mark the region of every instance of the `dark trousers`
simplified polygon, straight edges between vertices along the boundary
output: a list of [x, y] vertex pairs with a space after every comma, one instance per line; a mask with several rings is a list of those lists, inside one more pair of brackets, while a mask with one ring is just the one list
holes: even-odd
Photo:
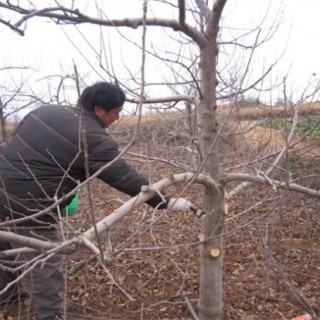
[[[18, 272], [13, 272], [7, 271], [2, 268], [2, 265], [7, 266], [13, 269], [16, 265], [14, 263], [15, 258], [13, 257], [9, 257], [11, 258], [7, 258], [0, 260], [1, 265], [0, 266], [0, 292], [4, 290], [5, 290], [4, 292], [0, 294], [0, 302], [1, 304], [5, 303], [8, 299], [13, 298], [19, 295], [19, 284], [17, 283], [13, 284], [13, 285], [6, 289], [6, 286], [16, 280], [19, 274]], [[1, 252], [7, 250], [12, 249], [11, 245], [8, 243], [4, 242], [0, 242], [0, 250]]]
[[[62, 266], [61, 256], [57, 255], [43, 258], [40, 263], [33, 263], [31, 270], [26, 273], [24, 277], [28, 291], [33, 303], [36, 315], [36, 320], [48, 320], [55, 319], [55, 315], [59, 314], [61, 306], [63, 300], [62, 296], [62, 292], [64, 282]], [[57, 230], [39, 230], [32, 228], [18, 228], [14, 231], [21, 235], [36, 238], [43, 240], [57, 241], [59, 237]], [[0, 269], [0, 284], [4, 286], [12, 281], [16, 279], [17, 275]], [[19, 255], [19, 260], [23, 262], [29, 262], [35, 259], [39, 254], [39, 252], [33, 252]]]

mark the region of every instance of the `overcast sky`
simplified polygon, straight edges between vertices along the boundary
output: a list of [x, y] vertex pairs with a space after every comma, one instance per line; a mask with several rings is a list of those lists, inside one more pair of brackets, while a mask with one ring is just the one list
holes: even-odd
[[[263, 49], [262, 55], [267, 60], [272, 60], [274, 56], [280, 55], [285, 48], [284, 55], [281, 60], [278, 67], [278, 76], [285, 75], [287, 70], [289, 71], [288, 78], [289, 76], [288, 85], [292, 86], [295, 91], [302, 90], [308, 85], [309, 81], [316, 77], [320, 78], [320, 41], [318, 35], [320, 28], [320, 21], [319, 17], [320, 9], [320, 0], [270, 0], [269, 16], [271, 20], [277, 12], [281, 18], [281, 23], [273, 39]], [[266, 9], [269, 5], [268, 1], [262, 0], [235, 0], [233, 1], [228, 1], [226, 9], [224, 13], [229, 25], [233, 24], [229, 21], [234, 21], [234, 26], [244, 26], [254, 25], [257, 20], [265, 14]]]
[[[228, 0], [223, 16], [222, 27], [249, 29], [257, 25], [269, 10], [264, 26], [272, 25], [275, 17], [280, 17], [281, 23], [273, 39], [255, 53], [252, 72], [266, 67], [285, 50], [284, 56], [274, 72], [274, 78], [281, 79], [289, 70], [288, 79], [288, 85], [293, 92], [297, 93], [308, 85], [309, 81], [320, 76], [319, 66], [320, 48], [320, 41], [317, 33], [320, 28], [320, 0], [273, 0], [269, 1], [265, 0]], [[25, 36], [21, 37], [2, 25], [0, 25], [1, 52], [0, 57], [0, 69], [9, 66], [28, 66], [41, 71], [37, 75], [37, 80], [49, 75], [72, 72], [73, 59], [82, 71], [92, 72], [92, 67], [85, 60], [85, 55], [81, 56], [66, 37], [61, 28], [43, 19], [36, 19], [28, 23]], [[107, 11], [110, 17], [141, 16], [141, 0], [107, 0], [112, 4]], [[140, 56], [134, 57], [132, 52], [122, 52], [119, 56], [121, 63], [135, 63], [138, 71], [140, 64]], [[28, 82], [30, 73], [24, 72], [11, 79], [17, 83], [22, 80]], [[97, 27], [91, 37], [98, 36]], [[111, 49], [115, 49], [115, 43], [109, 43]], [[98, 63], [90, 59], [94, 66], [98, 68]], [[0, 10], [0, 18], [7, 19]], [[92, 77], [100, 78], [97, 74]], [[74, 41], [80, 40], [73, 37]]]

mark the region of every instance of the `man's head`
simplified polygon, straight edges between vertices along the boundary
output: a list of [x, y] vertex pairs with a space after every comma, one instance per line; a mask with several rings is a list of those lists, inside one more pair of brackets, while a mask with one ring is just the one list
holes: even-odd
[[119, 119], [119, 115], [121, 111], [126, 98], [123, 90], [119, 87], [113, 84], [105, 82], [99, 82], [95, 84], [84, 89], [82, 93], [80, 98], [83, 108], [89, 111], [93, 112], [99, 117], [106, 127], [107, 127], [113, 122]]

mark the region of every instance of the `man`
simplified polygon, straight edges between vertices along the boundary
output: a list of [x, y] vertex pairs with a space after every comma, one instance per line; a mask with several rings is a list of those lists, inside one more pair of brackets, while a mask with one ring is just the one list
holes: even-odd
[[[118, 119], [125, 100], [125, 94], [118, 86], [105, 82], [100, 82], [86, 88], [81, 95], [80, 102], [83, 112], [79, 108], [60, 106], [43, 106], [29, 113], [23, 120], [17, 129], [15, 134], [6, 146], [0, 161], [0, 221], [10, 220], [28, 217], [52, 205], [58, 199], [75, 188], [79, 181], [86, 180], [86, 163], [90, 176], [117, 157], [119, 153], [116, 142], [110, 137], [105, 128]], [[36, 320], [61, 320], [60, 309], [63, 299], [60, 293], [63, 287], [63, 274], [61, 268], [61, 258], [58, 254], [46, 260], [44, 264], [34, 266], [32, 270], [25, 275], [26, 285], [34, 305]], [[129, 195], [134, 196], [140, 192], [143, 185], [149, 185], [148, 180], [137, 172], [121, 158], [100, 173], [99, 178], [113, 187]], [[56, 208], [39, 217], [15, 224], [14, 231], [18, 234], [52, 240], [59, 240], [57, 229], [58, 216]], [[7, 272], [0, 263], [0, 290], [4, 291], [0, 296], [1, 302], [6, 302], [11, 298], [19, 297], [18, 286], [11, 286], [8, 290], [4, 290], [7, 284], [16, 279], [17, 274]], [[187, 211], [191, 208], [192, 204], [183, 198], [171, 199], [166, 202], [159, 196], [155, 196], [146, 203], [154, 207], [176, 210]], [[26, 261], [30, 261], [38, 255], [34, 253], [26, 253], [22, 258]], [[1, 251], [8, 249], [10, 245], [6, 243], [0, 243]], [[64, 203], [59, 207], [66, 207], [71, 199]]]

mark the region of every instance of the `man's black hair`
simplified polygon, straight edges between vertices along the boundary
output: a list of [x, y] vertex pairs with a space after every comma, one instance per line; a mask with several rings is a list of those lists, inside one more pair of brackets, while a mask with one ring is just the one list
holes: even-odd
[[125, 94], [121, 88], [117, 85], [111, 83], [105, 82], [99, 82], [95, 84], [84, 89], [82, 93], [80, 98], [82, 107], [89, 111], [94, 111], [94, 106], [99, 106], [108, 111], [117, 108], [122, 107], [124, 103], [126, 98]]

